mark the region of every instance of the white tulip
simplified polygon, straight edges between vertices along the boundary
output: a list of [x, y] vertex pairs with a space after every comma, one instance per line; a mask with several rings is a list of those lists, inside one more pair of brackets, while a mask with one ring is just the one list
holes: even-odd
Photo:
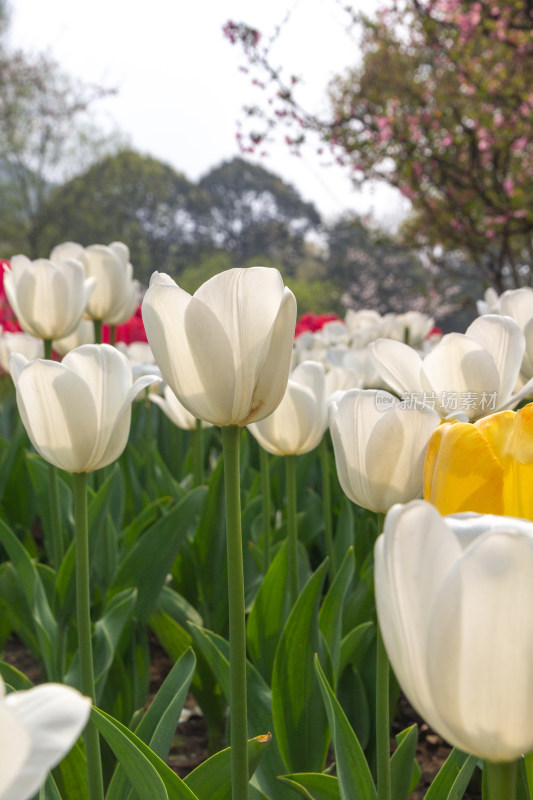
[[18, 332], [0, 331], [0, 366], [5, 372], [9, 372], [9, 358], [12, 353], [20, 353], [30, 360], [44, 357], [44, 346], [43, 341], [23, 332]]
[[34, 688], [5, 695], [5, 685], [0, 677], [0, 800], [28, 800], [34, 796], [45, 781], [49, 771], [59, 763], [72, 747], [86, 725], [91, 707], [91, 700], [72, 688], [56, 684], [43, 684]]
[[445, 335], [432, 351], [423, 358], [410, 346], [391, 340], [381, 339], [369, 345], [379, 373], [394, 393], [431, 404], [443, 418], [460, 411], [471, 421], [496, 411], [512, 407], [532, 389], [528, 385], [517, 395], [512, 395], [519, 374], [525, 347], [524, 337], [517, 323], [507, 316], [487, 315], [475, 320], [464, 334], [454, 333]]
[[95, 286], [95, 279], [87, 279], [82, 264], [78, 261], [69, 259], [56, 262], [44, 259], [33, 261], [22, 255], [15, 255], [11, 260], [10, 265], [4, 264], [4, 286], [8, 300], [22, 327], [27, 333], [37, 338], [50, 341], [69, 335], [78, 325]]
[[17, 354], [10, 356], [10, 371], [16, 387], [17, 402], [23, 423], [35, 449], [48, 461], [58, 467], [73, 473], [93, 471], [109, 464], [120, 456], [126, 445], [130, 428], [131, 402], [142, 389], [158, 379], [153, 376], [144, 376], [133, 383], [131, 367], [125, 357], [110, 345], [86, 345], [69, 352], [61, 363], [39, 359], [31, 362]]
[[118, 318], [124, 308], [124, 303], [128, 304], [131, 300], [132, 282], [132, 267], [129, 261], [125, 261], [123, 251], [114, 247], [97, 244], [85, 248], [80, 258], [88, 277], [94, 277], [96, 281], [95, 289], [87, 305], [86, 314], [90, 319], [106, 321]]
[[264, 449], [275, 455], [300, 455], [313, 450], [321, 441], [327, 427], [327, 416], [325, 374], [321, 363], [306, 361], [298, 365], [290, 376], [285, 394], [281, 402], [271, 415], [247, 427]]
[[243, 426], [268, 416], [281, 401], [287, 385], [296, 317], [296, 301], [291, 291], [284, 286], [280, 273], [275, 269], [253, 267], [244, 269], [232, 269], [219, 274], [202, 285], [192, 297], [166, 275], [154, 272], [142, 306], [143, 318], [148, 339], [164, 378], [180, 401], [195, 417], [219, 426], [239, 425]]
[[379, 537], [375, 549], [375, 587], [378, 618], [389, 659], [402, 689], [417, 712], [452, 745], [487, 760], [497, 762], [512, 761], [533, 750], [533, 682], [531, 676], [533, 647], [533, 523], [508, 517], [468, 514], [441, 517], [434, 507], [422, 501], [416, 501], [404, 506], [395, 506], [387, 516], [383, 535]]
[[440, 423], [439, 415], [427, 406], [417, 403], [407, 406], [387, 392], [355, 389], [346, 393], [338, 400], [333, 398], [329, 406], [329, 420], [339, 481], [344, 492], [353, 502], [369, 510], [384, 513], [394, 504], [417, 498], [422, 494], [424, 461], [427, 444], [433, 431]]

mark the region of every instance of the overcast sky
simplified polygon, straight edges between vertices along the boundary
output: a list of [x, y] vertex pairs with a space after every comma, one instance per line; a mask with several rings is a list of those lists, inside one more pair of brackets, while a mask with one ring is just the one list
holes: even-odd
[[[280, 23], [284, 23], [272, 51], [275, 63], [305, 77], [305, 104], [315, 112], [325, 108], [326, 87], [331, 77], [357, 61], [358, 53], [356, 32], [347, 32], [343, 0], [174, 0], [93, 0], [89, 3], [70, 0], [9, 0], [11, 11], [10, 41], [13, 46], [52, 55], [69, 73], [89, 82], [118, 89], [118, 94], [100, 104], [101, 119], [112, 122], [129, 137], [132, 147], [161, 159], [194, 181], [218, 163], [239, 154], [235, 133], [242, 106], [259, 102], [264, 96], [239, 69], [245, 62], [238, 47], [230, 45], [221, 32], [226, 20], [243, 21], [261, 30], [266, 38], [272, 36]], [[405, 203], [390, 192], [370, 188], [363, 193], [353, 190], [345, 169], [324, 166], [312, 147], [300, 159], [289, 155], [284, 146], [268, 146], [269, 156], [259, 162], [294, 185], [305, 199], [313, 201], [327, 219], [349, 209], [372, 214], [386, 225], [397, 218]], [[365, 11], [380, 0], [364, 0]]]

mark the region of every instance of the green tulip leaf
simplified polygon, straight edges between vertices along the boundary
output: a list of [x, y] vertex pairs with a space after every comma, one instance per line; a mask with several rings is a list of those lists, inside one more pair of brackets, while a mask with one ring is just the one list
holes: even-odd
[[289, 775], [279, 776], [279, 780], [292, 788], [300, 795], [308, 800], [341, 800], [341, 797], [337, 777], [328, 775], [321, 773], [295, 773]]
[[328, 646], [332, 661], [335, 679], [335, 683], [339, 676], [339, 670], [344, 600], [352, 582], [355, 569], [354, 549], [350, 546], [323, 601], [319, 615], [319, 624], [320, 630]]
[[[247, 690], [248, 728], [250, 733], [255, 734], [261, 731], [272, 731], [273, 726], [270, 689], [254, 666], [248, 660], [247, 665]], [[190, 625], [191, 632], [198, 647], [219, 683], [226, 698], [229, 702], [229, 643], [221, 637], [209, 631]], [[273, 738], [253, 777], [253, 784], [268, 797], [278, 800], [293, 800], [293, 792], [284, 787], [280, 786], [277, 776], [283, 773], [284, 767], [274, 732]]]
[[[43, 787], [42, 787], [38, 796], [40, 800], [63, 800], [63, 798], [59, 791], [55, 781], [51, 774], [49, 774]], [[74, 795], [81, 800], [85, 800], [89, 796], [86, 794]], [[65, 799], [69, 795], [64, 795]], [[87, 782], [85, 779], [85, 785]]]
[[439, 771], [425, 795], [425, 800], [459, 800], [463, 797], [478, 762], [477, 757], [465, 753], [455, 748], [454, 748], [444, 764]]
[[351, 630], [341, 641], [339, 665], [339, 673], [342, 673], [348, 664], [352, 664], [358, 668], [363, 660], [367, 649], [375, 638], [375, 622], [369, 621], [361, 624]]
[[272, 708], [274, 727], [280, 751], [286, 766], [292, 772], [323, 771], [329, 740], [326, 715], [317, 688], [313, 665], [314, 656], [321, 648], [318, 620], [318, 611], [323, 583], [329, 564], [325, 560], [307, 582], [292, 609], [279, 641], [274, 664], [272, 680]]
[[[183, 707], [195, 668], [196, 660], [193, 651], [189, 648], [175, 664], [158, 691], [148, 710], [134, 730], [135, 735], [148, 745], [153, 752], [161, 759], [167, 758], [177, 727], [181, 711]], [[110, 796], [117, 800], [125, 800], [130, 796], [131, 788], [127, 778], [125, 769], [119, 764], [116, 769], [109, 787]]]
[[[101, 619], [95, 622], [93, 636], [93, 656], [96, 696], [99, 701], [105, 685], [106, 678], [113, 661], [119, 641], [125, 627], [130, 620], [136, 601], [137, 594], [135, 589], [127, 589], [112, 598]], [[80, 659], [77, 651], [65, 677], [65, 682], [73, 686], [80, 686]]]
[[135, 730], [135, 734], [148, 744], [153, 751], [162, 759], [167, 758], [196, 666], [196, 658], [193, 651], [190, 647], [175, 664], [156, 694], [148, 710]]
[[155, 605], [171, 566], [187, 534], [194, 525], [206, 496], [205, 486], [194, 489], [175, 505], [170, 512], [143, 533], [122, 561], [112, 587], [115, 592], [126, 587], [136, 586], [138, 590], [136, 613], [141, 622], [147, 620]]
[[[353, 504], [344, 494], [340, 500], [340, 509], [336, 516], [336, 521], [334, 541], [334, 558], [337, 565], [342, 563], [346, 552], [354, 543], [354, 533], [355, 529], [353, 508]], [[336, 476], [336, 469], [334, 473]]]
[[415, 760], [416, 751], [418, 740], [418, 730], [416, 725], [412, 725], [395, 737], [398, 745], [391, 759], [391, 774], [392, 800], [408, 800], [409, 795], [418, 781], [420, 775], [420, 771]]
[[53, 773], [55, 781], [55, 791], [60, 790], [58, 796], [65, 798], [76, 798], [76, 800], [88, 800], [89, 796], [87, 777], [87, 767], [85, 749], [82, 739], [78, 739], [67, 755], [62, 760], [59, 765], [55, 768]]
[[315, 667], [330, 726], [340, 791], [341, 800], [377, 800], [377, 794], [370, 770], [362, 749], [352, 728], [343, 710], [331, 689], [317, 658], [315, 658]]
[[279, 639], [290, 610], [290, 603], [287, 588], [287, 572], [288, 568], [286, 543], [284, 543], [272, 562], [262, 582], [248, 617], [247, 628], [247, 644], [251, 659], [265, 680], [270, 684], [275, 655]]
[[7, 687], [14, 691], [26, 690], [32, 688], [33, 684], [28, 677], [12, 665], [9, 664], [4, 661], [0, 661], [0, 674]]
[[21, 448], [22, 443], [25, 438], [25, 430], [21, 425], [15, 431], [10, 441], [4, 445], [0, 459], [0, 504], [2, 500], [8, 481], [11, 476], [15, 462]]
[[[208, 728], [209, 745], [212, 752], [220, 749], [227, 705], [217, 681], [213, 679], [213, 673], [200, 650], [196, 647], [197, 665], [192, 682], [191, 690], [197, 702], [201, 708]], [[173, 661], [177, 661], [193, 643], [190, 633], [170, 616], [162, 613], [155, 613], [150, 616], [150, 626], [156, 635], [159, 641]]]
[[[199, 800], [196, 796], [172, 770], [140, 739], [126, 727], [101, 710], [93, 708], [91, 715], [91, 719], [114, 753], [118, 761], [124, 769], [132, 785], [140, 797], [152, 800]], [[106, 800], [116, 800], [113, 794], [108, 791]]]
[[[231, 785], [231, 747], [217, 753], [194, 769], [184, 780], [188, 787], [193, 790], [200, 800], [232, 800]], [[248, 741], [248, 761], [249, 777], [251, 778], [272, 738], [270, 733], [253, 738]]]
[[32, 615], [34, 632], [39, 644], [40, 652], [44, 662], [48, 678], [60, 680], [60, 668], [58, 662], [58, 624], [51, 610], [45, 590], [36, 566], [19, 540], [6, 524], [0, 519], [0, 541], [6, 550], [20, 582], [27, 603]]

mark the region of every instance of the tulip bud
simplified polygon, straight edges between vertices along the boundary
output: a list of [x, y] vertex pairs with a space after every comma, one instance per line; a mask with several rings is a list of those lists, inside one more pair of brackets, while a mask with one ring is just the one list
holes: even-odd
[[318, 446], [327, 427], [327, 415], [324, 367], [319, 362], [305, 361], [297, 366], [290, 376], [285, 394], [280, 404], [271, 415], [247, 427], [264, 449], [275, 455], [298, 455], [306, 453]]
[[369, 510], [384, 513], [395, 503], [408, 501], [419, 497], [422, 492], [424, 459], [428, 440], [440, 421], [436, 411], [417, 402], [408, 407], [388, 392], [356, 389], [345, 393], [340, 400], [332, 399], [329, 408], [329, 417], [338, 475], [342, 489], [352, 501]]
[[4, 264], [4, 286], [8, 300], [23, 329], [32, 336], [45, 340], [61, 339], [74, 331], [81, 319], [89, 299], [95, 287], [94, 279], [87, 279], [82, 265], [79, 261], [69, 259], [59, 262], [55, 262], [44, 259], [33, 261], [22, 255], [12, 257], [10, 265]]
[[30, 362], [18, 353], [10, 357], [10, 370], [16, 389], [17, 403], [22, 420], [32, 444], [42, 457], [57, 467], [73, 473], [94, 471], [111, 463], [120, 456], [127, 442], [130, 426], [132, 400], [145, 387], [157, 380], [155, 376], [144, 376], [133, 383], [131, 367], [125, 357], [110, 345], [85, 345], [69, 352], [61, 363], [40, 359]]
[[279, 405], [286, 389], [291, 357], [296, 315], [296, 301], [291, 291], [284, 286], [280, 273], [275, 269], [253, 267], [244, 269], [232, 269], [217, 275], [202, 285], [193, 296], [185, 292], [167, 275], [155, 272], [141, 307], [148, 340], [164, 378], [180, 401], [195, 417], [219, 426], [243, 426], [268, 416]]

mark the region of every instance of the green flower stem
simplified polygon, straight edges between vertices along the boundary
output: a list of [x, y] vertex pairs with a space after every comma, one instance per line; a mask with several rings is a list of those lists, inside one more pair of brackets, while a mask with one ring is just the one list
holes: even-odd
[[516, 796], [517, 778], [517, 762], [493, 763], [495, 762], [484, 761], [483, 772], [483, 788], [482, 795], [484, 800], [515, 800]]
[[524, 762], [526, 778], [530, 797], [533, 798], [533, 751], [524, 756]]
[[116, 325], [110, 325], [109, 328], [109, 343], [114, 346], [115, 346], [116, 342]]
[[287, 545], [289, 592], [290, 606], [293, 607], [297, 599], [299, 592], [298, 567], [298, 540], [297, 517], [296, 461], [296, 455], [287, 455], [285, 459], [286, 483], [287, 523]]
[[103, 323], [102, 320], [93, 320], [94, 328], [94, 339], [96, 344], [102, 344], [102, 327]]
[[193, 433], [192, 439], [193, 455], [193, 470], [194, 486], [200, 486], [204, 483], [203, 452], [203, 424], [201, 420], [197, 419], [196, 422], [196, 427]]
[[329, 579], [331, 585], [336, 573], [336, 568], [333, 545], [332, 507], [331, 494], [331, 485], [329, 465], [329, 453], [327, 435], [325, 434], [322, 439], [319, 446], [319, 451], [321, 471], [323, 513], [326, 550], [326, 554], [329, 559]]
[[44, 349], [44, 358], [48, 360], [52, 360], [53, 359], [53, 355], [52, 340], [47, 339], [43, 339]]
[[268, 571], [270, 564], [271, 507], [270, 469], [269, 454], [264, 448], [260, 447], [260, 470], [261, 476], [262, 498], [263, 534], [263, 565], [264, 575]]
[[[76, 588], [79, 654], [80, 658], [81, 683], [80, 688], [83, 694], [95, 700], [95, 692], [92, 651], [90, 602], [90, 580], [89, 557], [87, 493], [87, 477], [85, 473], [74, 473], [73, 478], [75, 522]], [[90, 720], [84, 731], [87, 761], [89, 796], [90, 800], [103, 800], [104, 796], [99, 737], [96, 727]]]
[[57, 468], [53, 465], [49, 463], [49, 491], [50, 495], [49, 499], [50, 507], [50, 553], [48, 554], [53, 567], [58, 571], [62, 562], [65, 550], [63, 535], [63, 529], [61, 520], [59, 491], [58, 472]]
[[240, 428], [236, 426], [228, 426], [221, 429], [223, 446], [225, 485], [227, 556], [228, 568], [229, 634], [230, 658], [230, 723], [231, 745], [231, 772], [232, 800], [244, 800], [248, 799], [247, 705], [246, 680], [246, 643], [244, 581], [242, 543], [240, 492]]
[[[49, 464], [50, 509], [50, 522], [51, 526], [50, 535], [50, 551], [48, 555], [53, 567], [58, 571], [64, 554], [63, 534], [61, 522], [57, 468]], [[52, 340], [43, 339], [45, 359], [52, 360], [53, 356], [52, 347]]]
[[[376, 698], [376, 748], [378, 800], [391, 800], [390, 739], [389, 677], [390, 666], [378, 623], [377, 631]], [[383, 531], [384, 514], [377, 513], [377, 519], [378, 535]]]

